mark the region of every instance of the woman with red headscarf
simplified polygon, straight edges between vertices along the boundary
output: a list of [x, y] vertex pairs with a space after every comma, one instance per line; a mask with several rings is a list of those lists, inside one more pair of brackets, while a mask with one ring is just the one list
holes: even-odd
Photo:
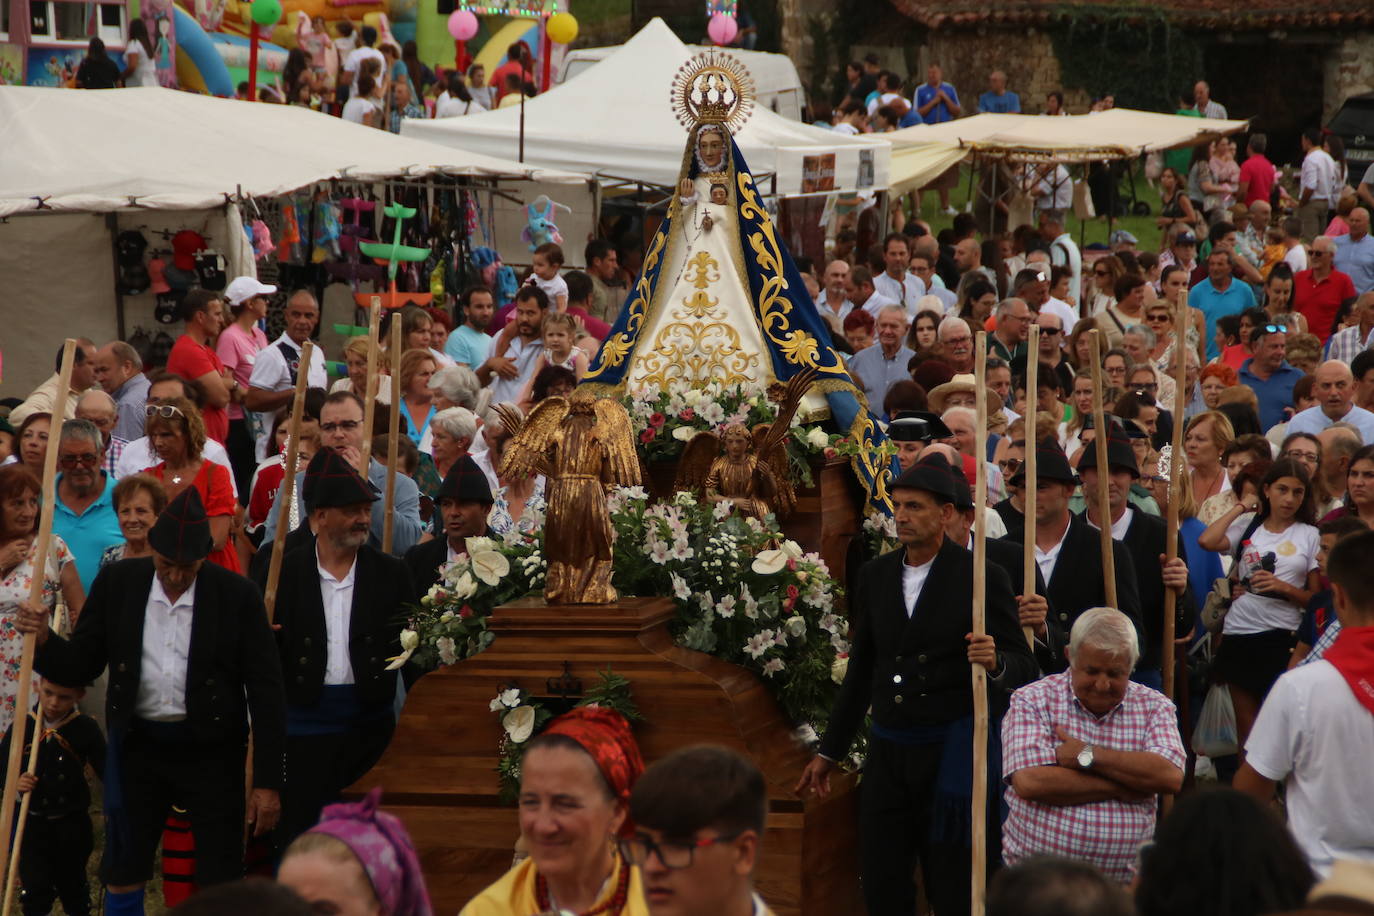
[[648, 916], [640, 871], [623, 860], [617, 839], [633, 832], [628, 816], [629, 793], [645, 766], [626, 719], [610, 709], [581, 706], [552, 720], [543, 732], [531, 741], [521, 761], [521, 785], [518, 803], [521, 836], [530, 856], [468, 903], [459, 916], [523, 916], [550, 911], [566, 911], [583, 916]]

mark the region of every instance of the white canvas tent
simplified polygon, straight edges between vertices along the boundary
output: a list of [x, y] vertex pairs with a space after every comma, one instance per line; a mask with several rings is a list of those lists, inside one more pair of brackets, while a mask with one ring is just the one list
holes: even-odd
[[[677, 70], [692, 57], [688, 49], [660, 19], [654, 19], [629, 41], [586, 72], [524, 103], [524, 160], [552, 167], [594, 172], [597, 176], [667, 188], [676, 184], [688, 135], [674, 116], [669, 94]], [[775, 175], [777, 195], [788, 197], [820, 190], [804, 180], [806, 170], [833, 168], [833, 190], [887, 187], [891, 146], [883, 138], [847, 136], [794, 121], [758, 106], [735, 139], [765, 194], [771, 191], [771, 184], [760, 176]], [[519, 149], [521, 113], [518, 106], [470, 116], [433, 120], [406, 120], [401, 128], [403, 134], [493, 156], [516, 158]]]
[[1115, 109], [1079, 116], [1050, 117], [1012, 114], [981, 114], [936, 125], [919, 125], [882, 135], [893, 144], [892, 187], [901, 191], [923, 186], [952, 165], [975, 153], [982, 156], [1020, 160], [1047, 160], [1070, 163], [1131, 158], [1146, 153], [1197, 144], [1218, 136], [1244, 130], [1248, 122], [1241, 120], [1216, 120], [1125, 109]]
[[0, 145], [0, 218], [28, 210], [107, 212], [132, 208], [185, 210], [223, 205], [227, 195], [267, 198], [330, 179], [379, 180], [436, 175], [528, 179], [567, 185], [584, 185], [586, 176], [465, 153], [368, 128], [299, 107], [248, 103], [156, 88], [109, 91], [62, 91], [33, 87], [0, 87], [0, 124], [4, 124], [4, 141]]
[[[573, 216], [561, 215], [560, 226], [569, 238], [584, 238], [594, 225], [599, 186], [586, 175], [510, 162], [401, 137], [295, 107], [226, 100], [157, 88], [91, 91], [0, 86], [0, 287], [6, 291], [0, 342], [5, 364], [0, 396], [24, 396], [51, 372], [52, 356], [66, 333], [87, 336], [101, 344], [116, 337], [123, 317], [126, 337], [136, 326], [179, 333], [180, 325], [160, 326], [153, 320], [154, 296], [117, 297], [112, 239], [123, 229], [140, 230], [154, 247], [166, 247], [163, 235], [185, 227], [199, 232], [240, 271], [254, 270], [231, 200], [265, 200], [334, 179], [368, 183], [456, 175], [493, 181], [504, 194], [491, 194], [498, 237], [487, 241], [516, 261], [525, 248], [518, 235], [525, 219], [513, 197], [528, 200], [543, 192], [574, 208]], [[329, 286], [324, 325], [352, 318], [347, 286]]]

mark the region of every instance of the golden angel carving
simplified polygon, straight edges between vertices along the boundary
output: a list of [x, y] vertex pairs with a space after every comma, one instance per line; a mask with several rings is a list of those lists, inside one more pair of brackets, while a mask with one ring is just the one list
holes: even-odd
[[568, 398], [550, 397], [539, 404], [525, 421], [505, 404], [495, 408], [512, 436], [499, 469], [502, 476], [519, 476], [534, 473], [545, 475], [547, 505], [544, 548], [547, 571], [544, 597], [551, 604], [610, 604], [618, 598], [612, 584], [612, 527], [605, 499], [611, 487], [639, 485], [640, 475], [632, 428], [625, 408], [616, 400], [595, 397], [584, 391], [576, 391]]
[[814, 369], [805, 369], [793, 376], [775, 399], [780, 403], [774, 423], [757, 425], [752, 432], [739, 423], [727, 426], [720, 435], [710, 431], [699, 432], [689, 441], [679, 461], [676, 489], [695, 491], [713, 504], [729, 500], [742, 515], [761, 518], [771, 512], [781, 519], [795, 511], [796, 495], [791, 483], [785, 441], [800, 401], [817, 375]]

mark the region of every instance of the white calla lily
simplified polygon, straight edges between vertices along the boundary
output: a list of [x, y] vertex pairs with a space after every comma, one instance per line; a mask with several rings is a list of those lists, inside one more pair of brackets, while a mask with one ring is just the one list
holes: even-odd
[[758, 552], [751, 567], [754, 572], [761, 575], [771, 575], [780, 571], [786, 566], [788, 557], [782, 550], [774, 549], [769, 549]]
[[531, 736], [535, 721], [535, 708], [529, 705], [522, 705], [508, 712], [502, 720], [502, 724], [510, 740], [518, 744], [527, 741]]
[[503, 554], [490, 549], [471, 554], [472, 569], [480, 581], [490, 586], [497, 586], [510, 571], [509, 559]]

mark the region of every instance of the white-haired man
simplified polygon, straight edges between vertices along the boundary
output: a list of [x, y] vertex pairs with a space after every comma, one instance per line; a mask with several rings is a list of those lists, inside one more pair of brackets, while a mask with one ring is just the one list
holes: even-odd
[[907, 329], [907, 313], [903, 306], [894, 304], [881, 307], [876, 317], [877, 346], [871, 346], [853, 355], [849, 362], [850, 371], [861, 380], [868, 402], [869, 409], [886, 421], [883, 405], [888, 389], [897, 381], [910, 378], [907, 364], [916, 353], [905, 344]]
[[1003, 832], [1003, 859], [1010, 865], [1042, 853], [1087, 861], [1122, 883], [1129, 881], [1137, 848], [1153, 836], [1158, 794], [1177, 792], [1182, 785], [1185, 757], [1173, 703], [1162, 694], [1129, 679], [1139, 655], [1136, 627], [1123, 612], [1100, 606], [1082, 613], [1072, 627], [1069, 646], [1070, 668], [1016, 690], [1002, 725], [1003, 769], [1009, 813]]
[[974, 372], [974, 338], [969, 326], [962, 318], [947, 316], [942, 320], [937, 329], [937, 337], [945, 352], [945, 360], [956, 374], [966, 374]]

